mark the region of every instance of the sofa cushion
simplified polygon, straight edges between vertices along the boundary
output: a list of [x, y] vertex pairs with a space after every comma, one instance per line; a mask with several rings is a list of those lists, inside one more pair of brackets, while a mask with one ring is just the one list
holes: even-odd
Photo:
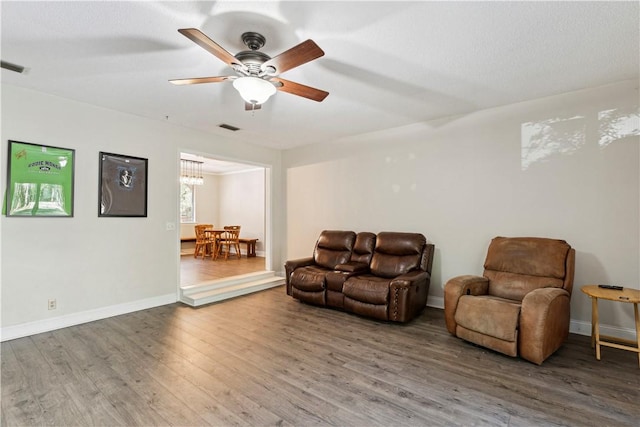
[[521, 301], [527, 293], [535, 289], [547, 287], [563, 287], [565, 275], [567, 255], [571, 248], [564, 240], [530, 237], [507, 238], [503, 237], [496, 237], [491, 241], [484, 264], [484, 276], [490, 279], [489, 294], [499, 297]]
[[366, 274], [368, 275], [355, 276], [348, 279], [343, 286], [343, 291], [344, 295], [354, 300], [377, 305], [384, 304], [388, 304], [389, 300], [389, 288], [391, 280], [389, 279]]
[[296, 288], [292, 288], [292, 296], [297, 299], [306, 303], [323, 306], [326, 305], [326, 291], [318, 292], [310, 292], [302, 290]]
[[375, 249], [371, 260], [370, 269], [373, 275], [388, 278], [396, 277], [415, 269], [420, 268], [424, 246], [426, 245], [426, 239], [422, 234], [412, 233], [380, 232], [377, 237]]
[[344, 309], [351, 312], [355, 313], [359, 315], [381, 320], [389, 320], [388, 315], [388, 305], [384, 304], [371, 304], [364, 302], [355, 300], [348, 297], [344, 295]]
[[316, 245], [314, 252], [314, 262], [318, 265], [328, 269], [334, 269], [336, 265], [346, 263], [350, 260], [351, 254], [357, 233], [350, 231], [326, 230], [321, 233]]
[[314, 266], [307, 266], [305, 267], [299, 268], [294, 271], [291, 276], [291, 283], [292, 287], [305, 291], [321, 291], [325, 289], [325, 277], [329, 270]]
[[517, 330], [519, 321], [520, 309], [520, 304], [514, 301], [490, 296], [481, 296], [465, 295], [460, 297], [455, 315], [455, 320], [457, 324], [469, 330], [493, 337], [501, 340], [513, 342], [517, 340]]
[[366, 232], [361, 232], [357, 234], [353, 249], [351, 256], [351, 262], [364, 263], [368, 266], [371, 260], [375, 247], [376, 240], [376, 236], [374, 233]]
[[569, 244], [563, 240], [529, 237], [513, 238], [497, 237], [492, 240], [487, 253], [484, 268], [490, 270], [528, 275], [530, 276], [551, 277], [563, 280], [566, 274], [565, 267], [568, 252], [571, 248]]
[[532, 276], [505, 272], [500, 272], [489, 270], [485, 270], [484, 276], [489, 279], [489, 283], [488, 294], [503, 298], [520, 301], [530, 292], [536, 289], [548, 287], [563, 288], [563, 281], [557, 278]]

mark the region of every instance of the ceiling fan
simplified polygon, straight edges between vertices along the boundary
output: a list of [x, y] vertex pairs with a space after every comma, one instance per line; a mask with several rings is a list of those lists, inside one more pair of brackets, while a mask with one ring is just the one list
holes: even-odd
[[237, 76], [228, 76], [206, 77], [168, 80], [173, 84], [184, 85], [230, 81], [245, 101], [245, 110], [258, 110], [265, 101], [278, 90], [320, 102], [326, 98], [328, 92], [277, 77], [281, 73], [316, 59], [324, 55], [324, 51], [318, 47], [316, 43], [309, 39], [272, 58], [268, 55], [258, 50], [266, 44], [266, 38], [257, 32], [244, 32], [241, 37], [243, 42], [249, 50], [242, 51], [233, 55], [208, 37], [198, 29], [190, 28], [177, 30], [182, 34], [230, 66], [235, 72]]

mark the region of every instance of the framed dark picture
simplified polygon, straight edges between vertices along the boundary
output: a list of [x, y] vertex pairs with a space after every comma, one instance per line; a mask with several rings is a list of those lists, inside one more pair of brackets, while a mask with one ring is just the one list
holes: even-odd
[[73, 217], [75, 150], [57, 147], [14, 141], [10, 140], [8, 146], [7, 188], [5, 204], [6, 216], [35, 217]]
[[99, 152], [99, 159], [99, 217], [147, 217], [147, 177], [148, 159], [135, 157], [103, 152]]

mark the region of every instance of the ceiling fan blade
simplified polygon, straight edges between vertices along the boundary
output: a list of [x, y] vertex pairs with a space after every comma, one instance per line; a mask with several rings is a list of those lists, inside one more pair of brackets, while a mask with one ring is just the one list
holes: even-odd
[[324, 55], [324, 52], [316, 43], [309, 39], [274, 57], [261, 65], [261, 70], [269, 75], [277, 75], [320, 57]]
[[237, 78], [234, 76], [218, 76], [216, 77], [189, 78], [185, 79], [175, 79], [169, 80], [172, 84], [177, 85], [186, 85], [206, 83], [213, 83], [220, 82]]
[[246, 102], [245, 103], [245, 110], [248, 111], [252, 111], [256, 110], [261, 109], [261, 104], [253, 104]]
[[246, 65], [233, 56], [232, 54], [216, 43], [198, 29], [192, 28], [185, 29], [179, 29], [178, 31], [185, 36], [233, 68], [239, 67], [246, 70], [247, 69]]
[[307, 98], [319, 102], [323, 101], [328, 95], [330, 93], [328, 92], [311, 87], [302, 84], [279, 78], [273, 78], [269, 80], [273, 82], [279, 83], [276, 87], [278, 90], [289, 93], [295, 95]]

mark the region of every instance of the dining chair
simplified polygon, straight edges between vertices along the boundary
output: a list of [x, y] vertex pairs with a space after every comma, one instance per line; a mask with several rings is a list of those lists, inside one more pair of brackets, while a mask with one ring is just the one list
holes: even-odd
[[224, 259], [227, 260], [232, 248], [234, 248], [237, 258], [241, 258], [240, 245], [239, 241], [239, 237], [241, 226], [224, 226], [224, 232], [220, 234], [216, 243], [216, 253], [214, 259], [218, 258], [224, 249]]
[[196, 241], [194, 253], [194, 259], [202, 252], [202, 258], [204, 259], [205, 255], [213, 250], [212, 246], [213, 240], [205, 232], [206, 229], [212, 229], [214, 225], [210, 224], [198, 224], [194, 226], [195, 230], [196, 237]]

